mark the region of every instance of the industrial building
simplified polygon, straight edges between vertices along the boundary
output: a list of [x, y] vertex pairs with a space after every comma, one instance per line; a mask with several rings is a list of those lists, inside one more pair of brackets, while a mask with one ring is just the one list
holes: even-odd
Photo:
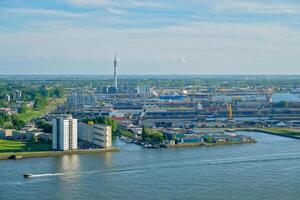
[[191, 128], [196, 126], [197, 124], [197, 113], [193, 110], [179, 110], [181, 109], [175, 110], [161, 110], [158, 109], [154, 110], [148, 110], [142, 114], [141, 118], [139, 121], [139, 125], [141, 126], [154, 127], [159, 128], [157, 127], [168, 128], [176, 127], [179, 128]]
[[52, 120], [52, 127], [53, 125], [52, 132], [52, 148], [55, 150], [75, 150], [78, 148], [77, 143], [78, 136], [77, 135], [77, 119], [73, 119], [71, 115], [62, 115]]

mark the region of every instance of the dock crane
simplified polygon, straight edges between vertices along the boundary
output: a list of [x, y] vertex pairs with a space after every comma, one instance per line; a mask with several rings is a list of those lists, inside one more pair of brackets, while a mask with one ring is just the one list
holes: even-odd
[[233, 117], [232, 104], [228, 102], [228, 98], [226, 96], [226, 100], [227, 112], [227, 119], [228, 121], [233, 120]]
[[231, 103], [227, 103], [227, 119], [228, 121], [233, 120], [233, 119], [232, 104]]

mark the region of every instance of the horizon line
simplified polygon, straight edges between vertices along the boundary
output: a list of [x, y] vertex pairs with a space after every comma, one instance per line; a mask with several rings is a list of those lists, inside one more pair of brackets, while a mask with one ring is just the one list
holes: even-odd
[[[118, 76], [279, 76], [283, 75], [294, 76], [300, 76], [300, 72], [299, 74], [285, 73], [263, 74], [265, 73], [257, 74], [233, 74], [229, 74], [231, 73], [225, 74], [186, 74], [180, 73], [182, 74], [177, 73], [179, 74], [118, 74]], [[115, 76], [112, 74], [51, 74], [47, 73], [35, 74], [12, 74], [8, 73], [10, 74], [0, 74], [0, 76], [44, 76], [42, 75], [51, 76]]]

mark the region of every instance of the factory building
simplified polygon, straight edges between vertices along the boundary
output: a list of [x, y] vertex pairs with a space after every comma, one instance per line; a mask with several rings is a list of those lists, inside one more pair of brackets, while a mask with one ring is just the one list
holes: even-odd
[[157, 128], [192, 128], [196, 126], [197, 126], [197, 113], [193, 110], [149, 110], [145, 112], [144, 112], [141, 117], [139, 121], [139, 125], [142, 126], [152, 127]]

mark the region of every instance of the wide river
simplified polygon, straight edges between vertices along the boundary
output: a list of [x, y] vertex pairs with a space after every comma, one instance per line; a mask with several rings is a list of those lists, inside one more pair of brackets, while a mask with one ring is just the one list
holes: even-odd
[[[56, 157], [0, 161], [0, 200], [48, 200], [59, 199], [63, 200], [118, 199], [130, 200], [135, 199], [193, 199], [256, 200], [266, 199], [283, 200], [300, 200], [300, 140], [292, 139], [253, 132], [246, 134], [255, 138], [259, 143], [252, 144], [212, 147], [202, 147], [171, 149], [144, 149], [133, 144], [127, 144], [117, 140], [113, 144], [121, 148], [121, 152], [86, 155], [72, 155]], [[24, 179], [23, 174], [27, 172], [34, 174], [32, 178]]]

